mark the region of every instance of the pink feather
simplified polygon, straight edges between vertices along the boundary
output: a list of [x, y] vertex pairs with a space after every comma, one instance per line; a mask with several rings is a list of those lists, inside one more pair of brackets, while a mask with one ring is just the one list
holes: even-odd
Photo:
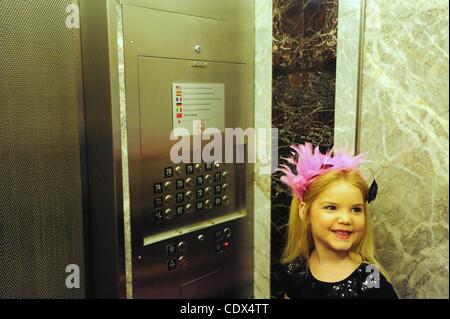
[[[294, 152], [291, 152], [293, 156], [288, 158], [282, 158], [290, 164], [296, 166], [297, 175], [295, 174], [289, 166], [285, 164], [281, 164], [279, 170], [285, 174], [279, 179], [291, 188], [293, 194], [302, 200], [304, 193], [309, 185], [320, 175], [332, 170], [354, 169], [358, 170], [358, 166], [367, 159], [367, 153], [361, 154], [354, 156], [348, 154], [343, 150], [333, 152], [333, 148], [329, 150], [323, 155], [317, 146], [314, 150], [310, 143], [306, 143], [303, 145], [290, 145]], [[297, 154], [297, 160], [295, 157]]]

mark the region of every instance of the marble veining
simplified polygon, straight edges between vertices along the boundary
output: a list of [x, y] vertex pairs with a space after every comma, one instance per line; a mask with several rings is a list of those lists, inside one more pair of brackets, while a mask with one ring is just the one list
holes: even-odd
[[[369, 180], [376, 179], [379, 186], [378, 199], [370, 205], [370, 210], [375, 228], [377, 254], [382, 264], [390, 275], [395, 288], [400, 298], [448, 298], [449, 257], [448, 202], [448, 137], [448, 86], [449, 82], [448, 65], [448, 2], [443, 0], [433, 1], [383, 1], [367, 0], [365, 14], [361, 99], [360, 146], [362, 152], [368, 151], [372, 163], [366, 165], [364, 172]], [[335, 139], [336, 145], [351, 141], [353, 126], [351, 120], [355, 117], [356, 105], [355, 100], [356, 94], [355, 61], [350, 57], [357, 57], [356, 47], [349, 44], [351, 33], [341, 32], [338, 39], [336, 117]], [[352, 1], [341, 1], [339, 9], [343, 10], [339, 17], [339, 30], [359, 29], [357, 7], [352, 7]], [[355, 44], [357, 39], [353, 33]]]
[[448, 144], [449, 140], [448, 123], [448, 78], [448, 1], [433, 1], [419, 0], [414, 2], [406, 1], [384, 2], [367, 0], [366, 21], [364, 38], [361, 134], [361, 151], [369, 151], [374, 164], [367, 167], [367, 175], [376, 178], [380, 187], [379, 199], [373, 205], [372, 211], [377, 237], [377, 247], [381, 260], [392, 277], [393, 283], [402, 298], [448, 298], [449, 247], [448, 218]]
[[[285, 157], [290, 153], [289, 146], [293, 143], [299, 143], [310, 142], [324, 149], [332, 147], [333, 139], [335, 87], [337, 31], [337, 1], [297, 0], [293, 1], [281, 0], [274, 0], [273, 5], [273, 86], [272, 125], [279, 129], [279, 157]], [[286, 240], [285, 236], [291, 198], [288, 190], [279, 180], [280, 174], [276, 173], [272, 176], [271, 259], [272, 274], [271, 279], [271, 289], [272, 297], [280, 297], [280, 285], [278, 263]]]
[[[257, 156], [257, 160], [254, 166], [254, 233], [254, 298], [270, 298], [270, 209], [271, 205], [270, 190], [270, 169], [271, 163], [270, 159], [271, 139], [268, 133], [263, 140], [258, 140], [258, 148], [263, 148], [261, 154], [265, 154], [270, 156], [263, 157]], [[272, 0], [256, 0], [255, 5], [255, 103], [257, 107], [255, 113], [255, 128], [265, 128], [268, 132], [271, 127], [271, 87], [272, 75], [271, 66], [272, 55], [271, 51], [272, 43]]]

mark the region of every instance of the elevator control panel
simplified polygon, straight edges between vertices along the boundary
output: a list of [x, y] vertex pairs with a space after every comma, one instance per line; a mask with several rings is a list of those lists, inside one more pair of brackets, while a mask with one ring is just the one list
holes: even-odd
[[[243, 131], [253, 126], [253, 85], [254, 81], [253, 62], [253, 2], [245, 0], [209, 1], [155, 1], [123, 0], [123, 33], [129, 161], [131, 242], [132, 248], [133, 294], [135, 298], [166, 298], [251, 297], [253, 263], [252, 252], [253, 243], [252, 212], [252, 165], [235, 160], [238, 150], [249, 151], [248, 140], [235, 136], [227, 144], [226, 129]], [[206, 138], [208, 129], [218, 132], [219, 137]], [[214, 12], [224, 17], [217, 19], [207, 15]], [[202, 152], [211, 150], [206, 158]], [[182, 11], [181, 7], [189, 10], [190, 14]], [[174, 133], [184, 130], [185, 134]]]

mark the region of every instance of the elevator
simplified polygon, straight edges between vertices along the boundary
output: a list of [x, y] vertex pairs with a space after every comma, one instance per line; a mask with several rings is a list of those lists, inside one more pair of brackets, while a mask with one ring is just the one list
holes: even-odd
[[[232, 160], [237, 154], [226, 157], [225, 150], [248, 152], [253, 141], [237, 138], [225, 141], [225, 129], [253, 128], [254, 57], [253, 28], [254, 20], [253, 1], [183, 0], [160, 1], [154, 0], [90, 1], [80, 0], [85, 98], [90, 199], [90, 229], [92, 248], [93, 297], [149, 298], [252, 298], [253, 292], [253, 163]], [[214, 136], [214, 157], [199, 156]], [[173, 150], [186, 140], [182, 158]], [[201, 139], [207, 132], [214, 132], [209, 139]], [[103, 152], [106, 145], [109, 152]]]

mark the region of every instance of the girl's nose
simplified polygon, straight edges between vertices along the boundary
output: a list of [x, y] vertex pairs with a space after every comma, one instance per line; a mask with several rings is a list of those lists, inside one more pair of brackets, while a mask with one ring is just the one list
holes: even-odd
[[350, 223], [350, 217], [349, 213], [345, 210], [343, 210], [339, 212], [338, 220], [339, 222], [347, 224]]

